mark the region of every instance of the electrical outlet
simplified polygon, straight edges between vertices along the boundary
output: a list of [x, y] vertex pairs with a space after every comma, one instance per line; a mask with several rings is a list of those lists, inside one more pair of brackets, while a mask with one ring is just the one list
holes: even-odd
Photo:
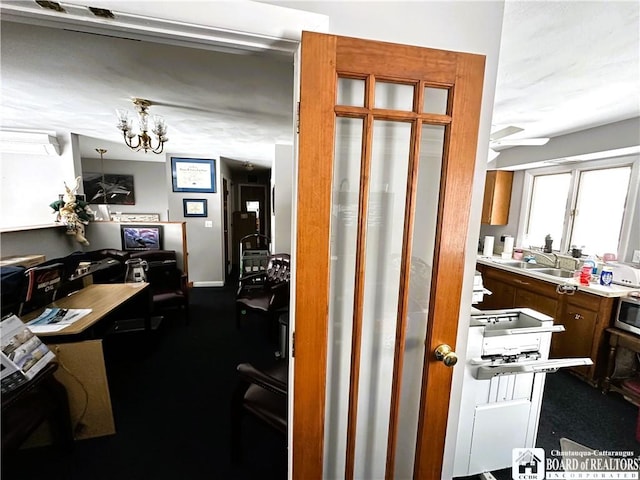
[[635, 263], [640, 263], [640, 250], [634, 250], [633, 253], [632, 262]]

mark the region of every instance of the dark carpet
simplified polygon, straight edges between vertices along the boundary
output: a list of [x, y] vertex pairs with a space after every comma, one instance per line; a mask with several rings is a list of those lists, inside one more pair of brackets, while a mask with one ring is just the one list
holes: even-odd
[[236, 364], [248, 361], [259, 367], [274, 361], [276, 348], [264, 321], [257, 316], [244, 319], [241, 330], [236, 330], [234, 312], [234, 286], [228, 288], [192, 288], [190, 319], [188, 324], [181, 318], [167, 318], [151, 338], [140, 333], [123, 333], [106, 337], [104, 345], [109, 383], [117, 434], [99, 438], [77, 441], [72, 452], [65, 455], [50, 447], [36, 448], [21, 451], [20, 472], [4, 472], [3, 480], [42, 478], [66, 480], [90, 480], [237, 479], [287, 479], [287, 454], [286, 437], [247, 415], [243, 424], [243, 462], [234, 466], [230, 460], [230, 404], [233, 390], [237, 383]]
[[[116, 435], [75, 442], [74, 451], [64, 455], [49, 447], [27, 449], [20, 452], [19, 472], [4, 472], [3, 480], [25, 480], [47, 478], [51, 480], [84, 480], [245, 479], [287, 479], [287, 453], [286, 438], [249, 416], [243, 425], [243, 463], [235, 466], [230, 462], [230, 403], [233, 390], [237, 383], [235, 368], [238, 363], [249, 362], [262, 367], [274, 361], [275, 344], [265, 322], [258, 317], [247, 317], [239, 331], [234, 325], [233, 286], [226, 288], [197, 288], [192, 290], [190, 323], [186, 324], [183, 318], [167, 318], [151, 338], [133, 332], [106, 337], [104, 344], [112, 403], [117, 431]], [[640, 444], [635, 441], [635, 428], [638, 409], [615, 393], [605, 395], [568, 373], [562, 371], [547, 376], [539, 428], [537, 446], [549, 451], [560, 448], [559, 441], [562, 436], [594, 449], [607, 450], [631, 450], [640, 453]], [[511, 479], [511, 468], [492, 473], [499, 479]]]

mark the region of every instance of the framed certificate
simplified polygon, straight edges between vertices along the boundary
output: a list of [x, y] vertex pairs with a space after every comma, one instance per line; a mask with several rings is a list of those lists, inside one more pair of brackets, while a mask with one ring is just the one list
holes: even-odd
[[207, 217], [207, 199], [183, 199], [183, 213], [185, 217]]
[[196, 159], [171, 157], [172, 179], [173, 192], [185, 192], [216, 193], [216, 181], [215, 160], [211, 159]]

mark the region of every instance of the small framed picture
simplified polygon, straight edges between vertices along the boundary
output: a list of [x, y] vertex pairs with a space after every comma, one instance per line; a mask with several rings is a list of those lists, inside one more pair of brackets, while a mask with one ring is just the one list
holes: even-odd
[[184, 217], [207, 217], [207, 199], [183, 199], [183, 205]]

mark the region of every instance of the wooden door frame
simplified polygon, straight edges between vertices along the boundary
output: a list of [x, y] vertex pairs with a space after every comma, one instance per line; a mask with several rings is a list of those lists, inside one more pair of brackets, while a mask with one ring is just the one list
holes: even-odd
[[[334, 103], [336, 98], [338, 57], [335, 52], [341, 37], [304, 32], [301, 57], [300, 137], [298, 151], [298, 199], [296, 257], [295, 358], [293, 429], [293, 479], [318, 478], [323, 466], [330, 262], [330, 247], [331, 189], [333, 172], [335, 121]], [[447, 410], [450, 396], [434, 386], [447, 385], [450, 393], [452, 371], [435, 360], [432, 353], [438, 345], [445, 343], [455, 347], [463, 280], [472, 188], [474, 175], [485, 60], [484, 56], [399, 45], [408, 55], [428, 51], [439, 59], [443, 84], [450, 81], [454, 94], [451, 103], [452, 119], [446, 130], [447, 141], [443, 159], [434, 260], [423, 375], [414, 477], [424, 479], [440, 478], [442, 467], [448, 415], [438, 415], [432, 406]], [[361, 49], [350, 52], [354, 57], [367, 50], [375, 51], [374, 45], [391, 45], [385, 42], [362, 41]], [[455, 327], [439, 328], [434, 318], [453, 318]], [[437, 298], [436, 292], [447, 292], [447, 299]], [[458, 81], [463, 77], [469, 80], [469, 86]], [[445, 181], [455, 175], [455, 185]], [[302, 137], [305, 130], [314, 134]], [[321, 222], [309, 219], [327, 219]]]

